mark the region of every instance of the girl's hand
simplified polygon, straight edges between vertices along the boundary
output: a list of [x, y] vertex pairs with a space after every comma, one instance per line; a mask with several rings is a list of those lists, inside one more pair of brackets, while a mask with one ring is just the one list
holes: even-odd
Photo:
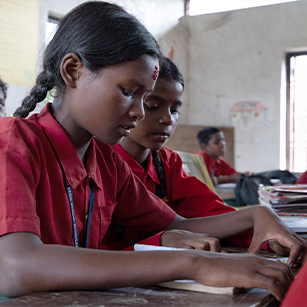
[[222, 287], [233, 286], [240, 288], [251, 288], [258, 287], [269, 291], [280, 301], [281, 301], [289, 287], [294, 277], [288, 265], [283, 263], [265, 258], [262, 258], [252, 254], [231, 254], [209, 253], [198, 259], [200, 262], [195, 270], [197, 273], [196, 281], [205, 285]]
[[304, 261], [307, 251], [307, 244], [305, 240], [288, 228], [276, 214], [270, 209], [259, 205], [255, 211], [254, 218], [254, 233], [253, 238], [251, 244], [249, 248], [249, 252], [256, 253], [260, 248], [263, 243], [273, 241], [270, 244], [270, 248], [275, 251], [283, 254], [288, 251], [289, 257], [287, 263], [291, 266], [297, 263], [297, 261], [300, 262]]
[[193, 249], [209, 251], [217, 252], [221, 252], [220, 243], [218, 239], [209, 236], [205, 234], [191, 232], [184, 230], [173, 229], [164, 232], [160, 237], [160, 244], [164, 246], [174, 247], [178, 248]]

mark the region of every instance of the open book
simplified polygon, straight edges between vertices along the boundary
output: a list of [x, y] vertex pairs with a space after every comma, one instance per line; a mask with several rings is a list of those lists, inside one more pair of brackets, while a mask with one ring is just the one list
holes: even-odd
[[[206, 286], [199, 283], [193, 280], [175, 280], [169, 282], [159, 283], [158, 285], [163, 287], [175, 289], [186, 290], [200, 292], [204, 292], [214, 294], [219, 294], [230, 295], [242, 293], [246, 290], [245, 288], [229, 287], [222, 287]], [[135, 244], [133, 249], [136, 251], [153, 251], [157, 250], [162, 251], [162, 250], [169, 251], [179, 251], [185, 249], [179, 248], [168, 247], [162, 246], [155, 246], [151, 245]], [[280, 261], [286, 263], [288, 258], [280, 257], [268, 257], [266, 254], [265, 258], [269, 258], [273, 260]], [[270, 252], [265, 252], [268, 253]]]
[[[243, 288], [227, 287], [220, 287], [206, 286], [199, 283], [193, 280], [177, 280], [173, 281], [160, 283], [158, 285], [163, 287], [175, 289], [194, 291], [199, 292], [203, 292], [215, 294], [223, 294], [228, 295], [237, 294], [243, 292], [244, 290]], [[176, 250], [180, 251], [185, 249], [167, 247], [161, 246], [146, 245], [140, 244], [134, 244], [134, 251], [145, 251], [164, 250], [168, 250], [172, 251]]]

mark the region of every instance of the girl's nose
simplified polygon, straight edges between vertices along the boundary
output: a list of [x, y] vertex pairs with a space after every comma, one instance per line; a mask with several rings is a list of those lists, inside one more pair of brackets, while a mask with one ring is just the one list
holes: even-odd
[[129, 112], [130, 117], [132, 117], [136, 120], [142, 120], [145, 116], [145, 114], [143, 104], [143, 99], [140, 101], [135, 101], [132, 105], [129, 111]]
[[159, 123], [161, 124], [172, 125], [173, 123], [173, 119], [171, 114], [169, 113], [171, 112], [165, 112], [161, 118], [160, 117]]

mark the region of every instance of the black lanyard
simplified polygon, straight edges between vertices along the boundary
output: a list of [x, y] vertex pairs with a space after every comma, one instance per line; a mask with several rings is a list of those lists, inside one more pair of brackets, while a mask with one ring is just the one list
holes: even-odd
[[[72, 220], [73, 231], [74, 245], [75, 247], [79, 247], [79, 237], [76, 220], [75, 215], [73, 200], [73, 194], [72, 189], [67, 180], [65, 176], [64, 171], [63, 173], [65, 180], [65, 186], [70, 208]], [[93, 182], [91, 178], [89, 181], [90, 192], [89, 209], [86, 228], [86, 234], [85, 239], [83, 242], [83, 247], [87, 248], [88, 244], [89, 235], [90, 229], [91, 217], [94, 204]]]
[[[78, 232], [77, 225], [74, 208], [73, 197], [73, 192], [71, 187], [68, 182], [64, 172], [64, 170], [61, 163], [60, 163], [59, 159], [56, 155], [58, 162], [63, 174], [65, 182], [65, 187], [70, 207], [72, 222], [73, 231], [74, 245], [75, 247], [79, 247], [79, 236]], [[83, 242], [82, 246], [86, 248], [87, 249], [90, 230], [91, 217], [93, 209], [94, 203], [93, 181], [90, 177], [89, 181], [90, 195], [89, 205], [89, 209], [86, 228], [86, 235]]]

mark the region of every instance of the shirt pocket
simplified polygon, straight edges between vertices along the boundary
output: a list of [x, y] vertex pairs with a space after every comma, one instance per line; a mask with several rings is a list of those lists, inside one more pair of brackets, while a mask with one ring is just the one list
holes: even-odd
[[102, 206], [99, 207], [100, 213], [100, 220], [101, 224], [100, 231], [100, 242], [103, 240], [106, 233], [109, 227], [112, 220], [113, 214], [118, 202], [117, 202]]

